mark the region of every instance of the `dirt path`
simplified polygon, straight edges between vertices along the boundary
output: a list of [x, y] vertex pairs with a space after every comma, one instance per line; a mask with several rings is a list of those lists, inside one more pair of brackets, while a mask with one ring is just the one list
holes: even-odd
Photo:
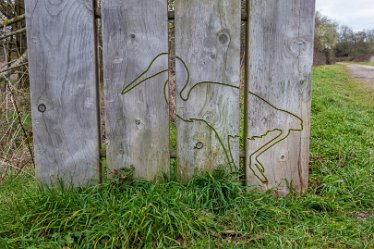
[[345, 64], [347, 68], [350, 75], [355, 79], [362, 83], [363, 85], [367, 87], [372, 91], [374, 91], [374, 66], [363, 65], [355, 64]]

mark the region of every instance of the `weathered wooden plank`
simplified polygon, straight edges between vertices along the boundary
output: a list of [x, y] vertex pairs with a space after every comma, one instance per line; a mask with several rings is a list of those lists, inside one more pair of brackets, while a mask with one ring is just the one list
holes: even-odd
[[167, 0], [103, 0], [102, 5], [104, 72], [106, 103], [106, 136], [108, 140], [107, 149], [107, 160], [109, 169], [113, 170], [131, 166], [135, 166], [135, 177], [153, 179], [162, 172], [167, 172], [169, 167], [169, 122], [168, 107], [164, 94], [164, 88], [165, 82], [168, 78], [167, 67], [168, 69], [168, 54], [158, 55], [168, 51]]
[[234, 166], [239, 165], [239, 145], [238, 141], [240, 116], [239, 111], [240, 53], [240, 0], [192, 0], [188, 1], [177, 0], [175, 4], [176, 46], [176, 54], [179, 58], [176, 62], [176, 73], [177, 95], [176, 101], [177, 121], [177, 160], [178, 168], [177, 173], [181, 180], [189, 180], [196, 171], [207, 171], [223, 164]]
[[250, 19], [248, 28], [249, 36], [249, 52], [247, 106], [248, 111], [247, 124], [247, 184], [256, 185], [265, 190], [274, 188], [278, 194], [283, 195], [289, 193], [288, 184], [292, 184], [296, 191], [301, 191], [306, 188], [307, 184], [309, 153], [310, 98], [313, 45], [313, 37], [315, 1], [291, 0], [280, 1], [272, 0], [250, 0]]
[[77, 186], [98, 182], [99, 178], [99, 136], [96, 65], [95, 31], [93, 9], [93, 1], [75, 0], [57, 1], [49, 1], [27, 0], [26, 5], [26, 14], [29, 54], [29, 65], [31, 85], [31, 103], [37, 178], [42, 182], [48, 184], [55, 184], [60, 180], [67, 184], [71, 183]]

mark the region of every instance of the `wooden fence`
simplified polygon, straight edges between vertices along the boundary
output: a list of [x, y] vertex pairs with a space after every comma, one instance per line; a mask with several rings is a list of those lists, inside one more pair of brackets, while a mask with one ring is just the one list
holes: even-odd
[[[234, 169], [239, 169], [241, 154], [245, 154], [245, 171], [248, 185], [256, 185], [265, 190], [273, 187], [281, 194], [287, 194], [290, 183], [299, 192], [307, 186], [309, 152], [310, 98], [315, 0], [248, 0], [247, 34], [246, 83], [242, 95], [240, 87], [240, 56], [241, 0], [176, 0], [175, 11], [172, 15], [175, 21], [175, 58], [169, 57], [167, 0], [103, 0], [101, 11], [104, 81], [106, 137], [106, 159], [109, 172], [117, 169], [135, 166], [135, 176], [152, 180], [162, 172], [169, 172], [170, 163], [169, 114], [168, 60], [175, 59], [176, 69], [176, 100], [177, 174], [180, 180], [187, 181], [196, 172], [212, 170], [221, 164]], [[37, 177], [42, 183], [53, 184], [59, 179], [78, 186], [100, 182], [100, 142], [99, 97], [101, 93], [98, 76], [95, 6], [93, 0], [27, 0], [26, 13], [31, 84], [31, 100]], [[244, 126], [240, 127], [240, 104], [245, 104]], [[245, 153], [241, 153], [239, 148], [240, 134], [244, 134]]]

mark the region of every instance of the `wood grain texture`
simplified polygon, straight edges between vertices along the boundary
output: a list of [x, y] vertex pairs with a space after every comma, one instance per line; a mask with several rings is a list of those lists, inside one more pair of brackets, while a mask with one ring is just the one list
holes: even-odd
[[[169, 166], [169, 115], [168, 106], [164, 96], [164, 83], [168, 78], [167, 67], [168, 69], [167, 55], [156, 57], [161, 53], [168, 52], [167, 0], [103, 0], [102, 5], [104, 72], [106, 109], [107, 161], [110, 171], [131, 166], [135, 166], [135, 176], [152, 180], [162, 172], [168, 172]], [[159, 72], [163, 72], [148, 80], [143, 80]], [[150, 63], [157, 58], [146, 73]], [[136, 78], [144, 72], [146, 72], [142, 77]], [[123, 88], [127, 90], [121, 95]]]
[[56, 184], [60, 178], [65, 184], [73, 184], [77, 186], [98, 182], [99, 178], [99, 128], [98, 120], [95, 33], [93, 9], [93, 1], [77, 0], [54, 1], [50, 0], [26, 0], [26, 14], [29, 54], [29, 66], [31, 85], [31, 104], [36, 166], [36, 176], [44, 184]]
[[272, 188], [280, 195], [286, 195], [289, 191], [287, 184], [292, 184], [296, 191], [301, 191], [307, 187], [308, 169], [309, 156], [311, 75], [313, 51], [313, 36], [315, 5], [315, 1], [291, 0], [280, 1], [272, 0], [249, 0], [250, 16], [248, 28], [249, 36], [248, 78], [247, 107], [248, 111], [247, 122], [247, 185], [256, 185], [265, 190]]
[[[220, 165], [226, 165], [230, 164], [234, 167], [239, 164], [239, 144], [238, 140], [240, 116], [239, 97], [240, 67], [240, 0], [176, 0], [175, 5], [176, 45], [176, 55], [182, 59], [176, 60], [176, 81], [177, 87], [176, 110], [178, 116], [177, 121], [177, 161], [178, 167], [177, 174], [181, 180], [189, 180], [196, 171], [209, 171]], [[211, 82], [217, 82], [226, 84], [215, 84]], [[187, 83], [188, 71], [190, 77]], [[229, 139], [230, 135], [236, 138]]]

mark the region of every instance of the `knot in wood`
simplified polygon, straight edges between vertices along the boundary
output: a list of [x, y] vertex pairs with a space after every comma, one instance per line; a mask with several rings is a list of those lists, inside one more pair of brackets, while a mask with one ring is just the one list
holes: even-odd
[[290, 39], [287, 44], [289, 50], [291, 54], [298, 56], [303, 56], [305, 53], [306, 52], [308, 43], [303, 38], [299, 37], [298, 38]]
[[218, 39], [222, 44], [226, 44], [229, 40], [229, 35], [226, 33], [224, 32], [222, 32], [218, 34]]
[[211, 124], [218, 123], [219, 121], [219, 119], [216, 114], [210, 111], [206, 112], [203, 116], [203, 119], [209, 123]]

